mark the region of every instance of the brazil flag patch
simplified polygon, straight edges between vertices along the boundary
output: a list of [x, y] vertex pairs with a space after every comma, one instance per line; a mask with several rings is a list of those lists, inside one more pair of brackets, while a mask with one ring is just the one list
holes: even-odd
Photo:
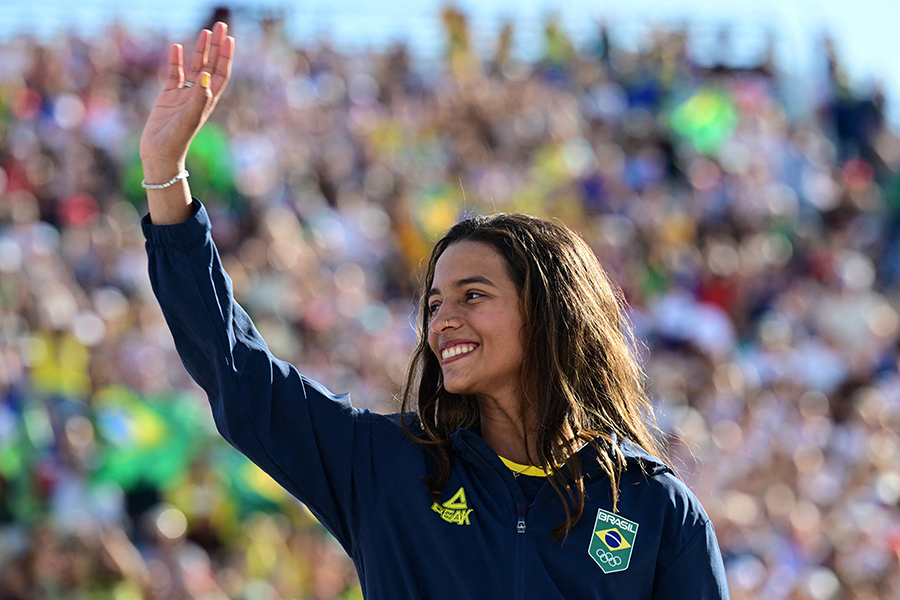
[[632, 552], [638, 529], [639, 524], [599, 508], [597, 515], [593, 532], [589, 546], [588, 552], [604, 573], [608, 574], [626, 570], [629, 566]]

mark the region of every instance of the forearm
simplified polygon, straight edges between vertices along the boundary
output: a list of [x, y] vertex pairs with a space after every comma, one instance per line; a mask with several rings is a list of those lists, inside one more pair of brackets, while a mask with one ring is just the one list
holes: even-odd
[[[147, 194], [150, 218], [154, 225], [166, 225], [184, 222], [193, 214], [191, 191], [186, 177], [163, 189], [147, 189]], [[150, 184], [161, 184], [169, 181], [177, 174], [185, 170], [183, 161], [166, 162], [144, 159], [142, 162], [145, 181]]]

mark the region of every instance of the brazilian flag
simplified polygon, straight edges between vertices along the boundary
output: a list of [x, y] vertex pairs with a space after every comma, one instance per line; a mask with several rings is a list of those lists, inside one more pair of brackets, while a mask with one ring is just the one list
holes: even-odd
[[189, 396], [176, 394], [157, 398], [142, 398], [132, 389], [119, 385], [111, 385], [99, 391], [92, 400], [97, 428], [104, 447], [100, 463], [94, 474], [95, 482], [116, 482], [125, 492], [147, 483], [166, 490], [182, 478], [198, 453], [210, 441], [211, 433], [205, 425], [207, 418], [202, 412], [195, 399]]

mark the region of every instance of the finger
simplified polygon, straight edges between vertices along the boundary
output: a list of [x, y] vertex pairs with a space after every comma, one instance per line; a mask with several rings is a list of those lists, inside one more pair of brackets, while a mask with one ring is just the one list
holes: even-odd
[[208, 116], [207, 109], [211, 106], [212, 95], [211, 91], [208, 87], [210, 83], [210, 75], [204, 71], [197, 73], [197, 79], [195, 87], [190, 90], [192, 97], [188, 114], [188, 121], [203, 125], [202, 124]]
[[219, 20], [214, 26], [212, 33], [209, 51], [204, 68], [208, 68], [215, 64], [218, 58], [221, 46], [226, 36], [227, 30], [227, 25]]
[[211, 70], [211, 90], [214, 96], [218, 97], [222, 92], [230, 79], [233, 62], [235, 41], [233, 37], [227, 36], [221, 43], [216, 61]]
[[189, 75], [191, 81], [195, 81], [197, 76], [208, 60], [209, 49], [211, 33], [208, 29], [204, 29], [199, 34], [195, 46], [194, 52], [192, 57]]
[[168, 74], [164, 89], [169, 90], [178, 88], [182, 85], [183, 79], [183, 62], [182, 58], [183, 50], [181, 44], [174, 44], [170, 49], [168, 67]]
[[195, 91], [198, 97], [198, 102], [202, 102], [205, 107], [209, 102], [209, 101], [213, 96], [211, 89], [211, 76], [207, 71], [202, 71], [198, 74], [197, 87]]

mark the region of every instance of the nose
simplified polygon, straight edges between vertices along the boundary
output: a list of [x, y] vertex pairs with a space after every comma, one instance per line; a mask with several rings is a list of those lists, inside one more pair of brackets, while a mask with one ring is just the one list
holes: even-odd
[[429, 325], [431, 332], [438, 335], [448, 330], [457, 327], [454, 321], [453, 323], [453, 317], [445, 317], [437, 313], [432, 320], [430, 326]]

